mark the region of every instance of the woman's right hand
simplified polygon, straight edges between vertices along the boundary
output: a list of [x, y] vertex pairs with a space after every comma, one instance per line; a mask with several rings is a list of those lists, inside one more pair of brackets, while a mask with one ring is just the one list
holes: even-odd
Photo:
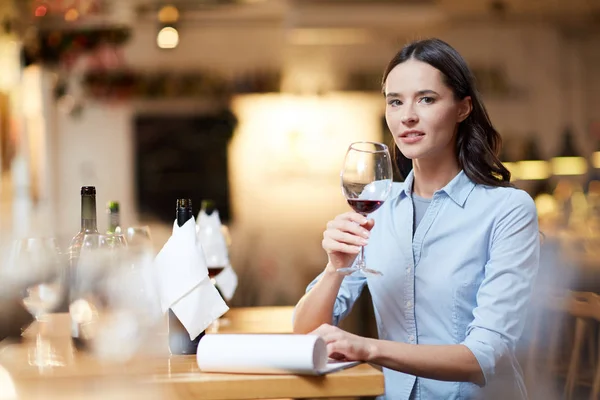
[[348, 212], [339, 215], [333, 220], [328, 222], [327, 227], [323, 234], [322, 248], [328, 253], [329, 265], [335, 269], [350, 267], [363, 246], [367, 244], [370, 232], [374, 225], [374, 221], [354, 212]]

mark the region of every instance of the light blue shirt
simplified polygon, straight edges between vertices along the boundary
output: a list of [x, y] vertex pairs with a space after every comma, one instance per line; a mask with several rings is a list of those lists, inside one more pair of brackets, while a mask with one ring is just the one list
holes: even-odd
[[[386, 399], [471, 399], [475, 398], [524, 399], [526, 395], [521, 369], [516, 358], [516, 345], [524, 326], [531, 293], [539, 263], [539, 234], [535, 204], [527, 193], [516, 188], [476, 185], [461, 171], [450, 183], [436, 192], [413, 236], [412, 171], [403, 183], [395, 183], [390, 197], [381, 208], [371, 215], [375, 222], [365, 253], [367, 265], [382, 272], [382, 277], [354, 273], [344, 279], [335, 304], [332, 323], [336, 324], [348, 314], [366, 284], [370, 289], [380, 339], [415, 344], [439, 345], [462, 344], [472, 351], [482, 369], [486, 382], [484, 388], [468, 382], [447, 382], [421, 378], [384, 368]], [[307, 287], [308, 292], [317, 281], [320, 275]]]

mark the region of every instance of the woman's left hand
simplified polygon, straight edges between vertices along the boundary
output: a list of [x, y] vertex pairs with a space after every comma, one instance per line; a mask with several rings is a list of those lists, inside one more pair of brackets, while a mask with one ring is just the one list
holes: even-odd
[[329, 357], [337, 360], [354, 361], [368, 361], [371, 355], [373, 346], [370, 339], [349, 333], [329, 324], [323, 324], [311, 333], [319, 336], [326, 342]]

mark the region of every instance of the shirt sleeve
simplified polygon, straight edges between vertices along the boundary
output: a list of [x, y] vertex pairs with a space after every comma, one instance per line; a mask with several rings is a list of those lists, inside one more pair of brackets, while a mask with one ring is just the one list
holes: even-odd
[[462, 344], [469, 348], [476, 358], [482, 370], [486, 384], [494, 375], [496, 366], [500, 359], [513, 353], [523, 330], [532, 289], [538, 271], [540, 246], [537, 214], [534, 202], [528, 194], [521, 190], [515, 190], [510, 194], [502, 207], [506, 209], [493, 228], [489, 259], [485, 267], [484, 277], [477, 293], [477, 305], [473, 312], [474, 319], [467, 328], [466, 337]]
[[[367, 281], [366, 277], [363, 274], [355, 273], [345, 277], [342, 283], [337, 296], [333, 311], [332, 320], [331, 324], [336, 326], [350, 313], [356, 301], [360, 296]], [[306, 292], [307, 294], [319, 280], [324, 272], [322, 272], [307, 286]]]

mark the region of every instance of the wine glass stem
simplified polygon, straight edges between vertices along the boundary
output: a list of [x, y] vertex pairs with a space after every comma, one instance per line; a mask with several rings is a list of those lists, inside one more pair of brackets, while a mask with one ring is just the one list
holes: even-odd
[[364, 252], [364, 246], [362, 246], [358, 263], [358, 268], [361, 269], [365, 269], [366, 267], [365, 257]]

